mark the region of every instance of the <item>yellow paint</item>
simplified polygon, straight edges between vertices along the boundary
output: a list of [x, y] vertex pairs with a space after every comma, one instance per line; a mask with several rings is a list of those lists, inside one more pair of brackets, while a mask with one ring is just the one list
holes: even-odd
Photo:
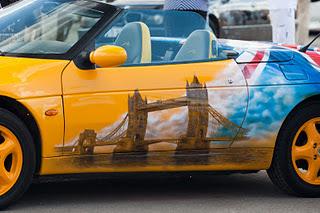
[[[224, 60], [226, 61], [209, 62], [193, 64], [167, 65], [128, 67], [104, 68], [98, 68], [94, 70], [80, 70], [72, 63], [67, 67], [63, 74], [64, 91], [64, 95], [90, 93], [123, 92], [133, 91], [138, 88], [140, 91], [147, 90], [162, 90], [181, 89], [181, 92], [185, 91], [186, 83], [187, 81], [191, 82], [194, 76], [197, 76], [201, 82], [209, 82], [217, 78], [218, 75], [229, 66], [236, 63], [232, 60]], [[235, 82], [233, 86], [245, 86], [245, 81], [241, 82]], [[227, 87], [227, 78], [224, 82]], [[170, 91], [163, 91], [166, 93], [170, 93]], [[240, 68], [238, 71], [241, 72]]]
[[7, 96], [16, 99], [39, 97], [47, 96], [62, 95], [61, 82], [61, 74], [66, 65], [70, 62], [69, 61], [57, 60], [50, 60], [36, 59], [22, 58], [0, 57], [0, 68], [1, 72], [0, 91], [0, 95]]
[[[40, 130], [42, 145], [42, 157], [51, 157], [61, 155], [61, 153], [57, 152], [55, 148], [57, 144], [63, 144], [64, 128], [64, 120], [62, 103], [62, 99], [61, 95], [56, 97], [46, 97], [42, 98], [26, 99], [20, 100], [21, 103], [27, 107], [34, 116]], [[46, 116], [45, 114], [48, 109], [55, 109], [58, 113], [54, 116]]]
[[[1, 95], [15, 99], [27, 107], [34, 117], [40, 129], [42, 145], [42, 156], [47, 157], [60, 155], [54, 149], [55, 145], [63, 143], [64, 124], [62, 102], [62, 94], [61, 75], [64, 68], [68, 65], [69, 61], [63, 60], [34, 59], [28, 58], [0, 57], [0, 68], [1, 72], [0, 91]], [[55, 109], [59, 111], [58, 115], [50, 117], [45, 116], [45, 112], [50, 109]]]
[[[292, 144], [292, 162], [295, 170], [301, 179], [310, 184], [315, 185], [320, 185], [320, 179], [318, 175], [320, 168], [320, 148], [319, 143], [320, 139], [320, 135], [316, 127], [316, 125], [320, 124], [320, 118], [315, 118], [308, 121], [304, 124], [301, 127], [297, 132], [295, 136], [294, 140]], [[303, 160], [307, 162], [308, 166], [307, 169], [299, 167], [298, 160]], [[307, 137], [304, 142], [304, 139], [298, 137], [304, 132]]]
[[[1, 141], [0, 146], [0, 196], [1, 196], [8, 192], [14, 185], [17, 181], [20, 175], [22, 169], [23, 161], [23, 155], [21, 146], [18, 139], [17, 138], [9, 129], [3, 126], [0, 126]], [[12, 162], [9, 168], [5, 168], [5, 162], [9, 159], [7, 159], [11, 154], [12, 158]]]

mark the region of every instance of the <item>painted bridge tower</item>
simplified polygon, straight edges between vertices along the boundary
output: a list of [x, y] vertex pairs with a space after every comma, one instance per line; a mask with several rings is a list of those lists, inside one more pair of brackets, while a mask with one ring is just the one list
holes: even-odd
[[194, 149], [209, 149], [209, 143], [206, 139], [208, 128], [209, 116], [208, 107], [209, 103], [208, 92], [205, 84], [201, 84], [195, 75], [194, 78], [190, 85], [188, 81], [187, 83], [186, 89], [188, 105], [188, 124], [186, 138], [182, 139], [178, 145], [177, 150]]
[[128, 126], [127, 130], [126, 137], [121, 140], [115, 149], [115, 152], [131, 152], [140, 151], [144, 152], [148, 151], [148, 146], [144, 142], [147, 126], [148, 116], [148, 112], [144, 110], [140, 110], [143, 106], [147, 105], [147, 99], [143, 99], [139, 91], [137, 89], [133, 95], [128, 97]]

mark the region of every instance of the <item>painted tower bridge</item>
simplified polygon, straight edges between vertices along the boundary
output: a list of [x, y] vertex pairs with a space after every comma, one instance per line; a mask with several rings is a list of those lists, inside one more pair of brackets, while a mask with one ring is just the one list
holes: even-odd
[[[68, 150], [81, 154], [93, 154], [95, 146], [105, 146], [112, 145], [116, 146], [113, 152], [136, 152], [140, 151], [144, 152], [148, 151], [148, 146], [152, 144], [164, 142], [177, 144], [177, 150], [204, 149], [208, 149], [211, 141], [231, 141], [236, 134], [241, 138], [245, 137], [247, 131], [223, 116], [209, 105], [208, 91], [205, 84], [201, 84], [196, 76], [191, 84], [187, 81], [186, 90], [186, 97], [164, 100], [148, 103], [147, 98], [143, 99], [139, 91], [137, 89], [133, 95], [128, 97], [128, 113], [122, 121], [107, 135], [98, 140], [95, 130], [86, 130], [80, 134], [78, 141]], [[188, 122], [186, 134], [178, 138], [166, 138], [151, 140], [145, 139], [148, 122], [148, 116], [150, 112], [166, 110], [180, 107], [188, 107]], [[207, 138], [208, 125], [215, 125], [215, 127], [223, 127], [227, 129], [232, 137], [224, 138]], [[211, 115], [213, 119], [209, 119]]]

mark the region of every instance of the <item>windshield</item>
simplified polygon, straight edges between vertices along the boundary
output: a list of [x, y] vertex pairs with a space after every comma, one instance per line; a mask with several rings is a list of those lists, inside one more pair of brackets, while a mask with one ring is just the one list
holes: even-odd
[[[99, 4], [95, 2], [75, 0], [74, 1], [58, 0], [39, 0], [33, 1], [27, 0], [8, 8], [2, 11], [0, 17], [0, 50], [2, 53], [25, 54], [63, 54], [69, 51], [86, 33], [90, 31], [95, 24], [104, 16], [104, 11], [97, 9]], [[115, 11], [111, 9], [110, 13], [114, 13]]]

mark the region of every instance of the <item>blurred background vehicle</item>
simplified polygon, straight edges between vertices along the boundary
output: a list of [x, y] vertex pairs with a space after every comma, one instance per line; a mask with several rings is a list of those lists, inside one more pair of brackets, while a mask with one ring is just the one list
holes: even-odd
[[209, 10], [217, 16], [219, 21], [220, 37], [224, 38], [233, 39], [247, 40], [270, 41], [272, 40], [272, 29], [269, 14], [268, 4], [267, 0], [212, 0], [211, 5]]
[[[272, 41], [272, 32], [271, 23], [269, 15], [268, 2], [267, 0], [211, 0], [210, 5], [209, 14], [210, 26], [218, 37], [232, 39], [247, 40], [268, 41]], [[124, 8], [139, 9], [163, 9], [164, 0], [116, 0], [111, 3]], [[320, 32], [320, 1], [312, 2], [311, 12], [310, 32]]]

